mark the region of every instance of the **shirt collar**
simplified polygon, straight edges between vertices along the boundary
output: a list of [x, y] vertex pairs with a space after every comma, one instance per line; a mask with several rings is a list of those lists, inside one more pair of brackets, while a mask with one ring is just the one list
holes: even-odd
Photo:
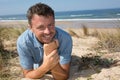
[[33, 41], [34, 47], [39, 47], [43, 48], [43, 46], [37, 39], [34, 33], [33, 34]]

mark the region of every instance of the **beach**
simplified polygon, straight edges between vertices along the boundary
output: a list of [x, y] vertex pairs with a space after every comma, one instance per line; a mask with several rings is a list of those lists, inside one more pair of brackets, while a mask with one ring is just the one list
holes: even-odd
[[[83, 27], [84, 24], [86, 27], [93, 28], [111, 28], [120, 27], [120, 19], [118, 18], [114, 18], [108, 19], [110, 18], [106, 19], [57, 19], [55, 20], [56, 24], [55, 22], [56, 27], [65, 28], [79, 28]], [[20, 25], [27, 26], [28, 26], [27, 20], [0, 20], [0, 25], [3, 26], [12, 27], [16, 27], [14, 25], [16, 24], [17, 25], [16, 28], [18, 26], [19, 28], [19, 24], [21, 28], [22, 26]], [[12, 25], [9, 25], [10, 24]]]
[[[98, 49], [98, 42], [101, 40], [94, 36], [96, 30], [110, 33], [114, 33], [116, 32], [116, 28], [120, 27], [120, 20], [118, 19], [57, 19], [55, 25], [60, 28], [68, 32], [72, 37], [73, 42], [72, 57], [70, 72], [70, 76], [68, 80], [119, 80], [120, 78], [120, 52], [118, 51], [112, 52], [107, 49], [100, 49], [102, 48], [96, 50], [97, 47]], [[10, 59], [8, 62], [9, 65], [5, 66], [3, 63], [4, 67], [1, 71], [2, 73], [0, 74], [7, 74], [2, 72], [7, 72], [11, 75], [7, 75], [11, 77], [11, 79], [9, 80], [20, 80], [22, 76], [22, 70], [20, 66], [16, 49], [16, 39], [9, 39], [11, 40], [4, 41], [3, 44], [6, 47], [4, 47], [9, 53], [9, 51], [13, 51], [15, 56], [11, 58]], [[3, 27], [11, 28], [12, 27], [16, 28], [27, 27], [28, 25], [28, 24], [26, 20], [1, 20], [0, 23], [0, 28]], [[108, 61], [111, 60], [111, 59], [117, 61], [116, 63], [112, 63], [112, 61], [110, 63], [104, 61]], [[96, 63], [96, 65], [94, 64], [92, 63]], [[14, 46], [9, 46], [12, 45]], [[101, 64], [99, 64], [100, 62]], [[102, 63], [101, 62], [102, 60]]]

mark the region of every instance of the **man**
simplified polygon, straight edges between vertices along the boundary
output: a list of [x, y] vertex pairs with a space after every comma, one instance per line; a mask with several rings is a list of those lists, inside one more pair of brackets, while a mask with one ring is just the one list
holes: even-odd
[[[19, 56], [20, 62], [21, 65], [23, 69], [23, 73], [25, 77], [26, 78], [37, 79], [42, 77], [48, 72], [49, 72], [57, 66], [55, 65], [59, 65], [60, 66], [58, 70], [60, 70], [63, 72], [62, 75], [56, 74], [54, 77], [55, 80], [67, 80], [69, 75], [70, 62], [71, 58], [72, 44], [72, 40], [69, 34], [62, 30], [56, 27], [55, 26], [55, 21], [54, 12], [52, 9], [52, 8], [45, 4], [41, 3], [37, 3], [29, 8], [27, 12], [27, 16], [29, 25], [29, 28], [23, 33], [21, 35], [18, 39], [17, 42], [17, 48]], [[54, 39], [58, 40], [59, 44], [59, 48], [52, 51], [49, 55], [44, 55], [46, 54], [43, 49], [43, 45], [49, 43]]]

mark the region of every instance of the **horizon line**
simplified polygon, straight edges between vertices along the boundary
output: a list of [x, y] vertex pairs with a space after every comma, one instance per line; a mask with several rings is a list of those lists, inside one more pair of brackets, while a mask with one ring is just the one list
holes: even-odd
[[[55, 13], [61, 12], [65, 12], [78, 11], [86, 11], [91, 10], [89, 11], [96, 10], [100, 10], [113, 9], [120, 9], [120, 8], [102, 8], [100, 9], [90, 9], [78, 10], [74, 10], [62, 11], [56, 11], [54, 10]], [[18, 15], [26, 15], [26, 13], [17, 13], [15, 14], [0, 14], [0, 16], [5, 16]]]

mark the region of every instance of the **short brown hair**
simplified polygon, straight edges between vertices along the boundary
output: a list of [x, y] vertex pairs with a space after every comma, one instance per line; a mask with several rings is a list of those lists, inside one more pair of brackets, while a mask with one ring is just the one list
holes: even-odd
[[27, 12], [28, 23], [31, 24], [31, 20], [35, 13], [36, 14], [40, 16], [42, 15], [43, 16], [48, 17], [49, 16], [53, 16], [54, 18], [54, 10], [49, 6], [45, 4], [41, 3], [38, 3], [34, 5], [29, 8]]

